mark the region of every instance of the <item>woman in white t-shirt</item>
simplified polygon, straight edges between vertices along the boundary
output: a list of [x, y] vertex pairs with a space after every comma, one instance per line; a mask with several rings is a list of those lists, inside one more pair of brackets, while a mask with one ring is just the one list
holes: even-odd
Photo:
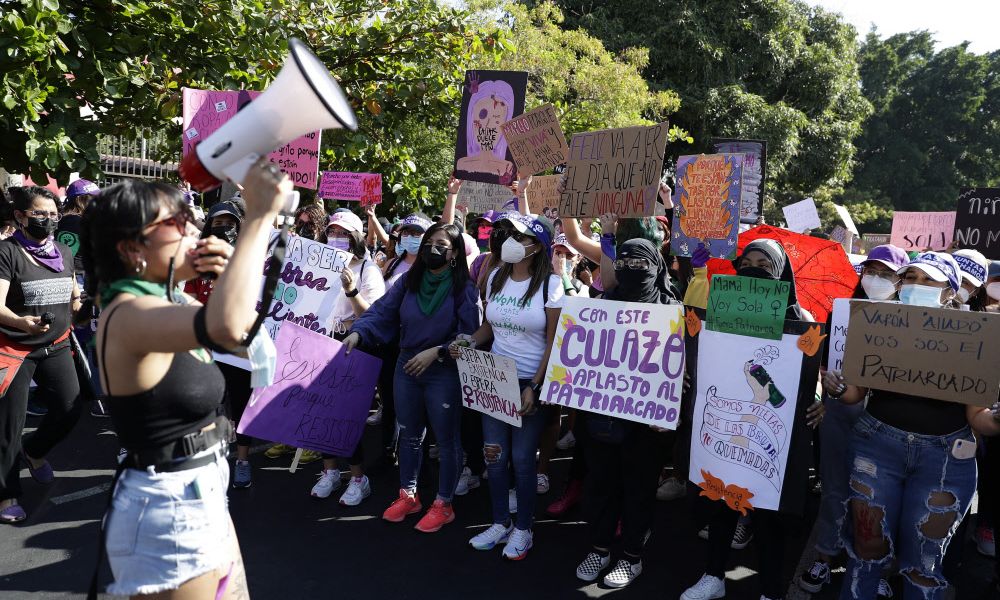
[[[550, 249], [552, 230], [547, 220], [534, 218], [516, 213], [507, 213], [494, 226], [512, 230], [501, 249], [502, 264], [488, 278], [484, 324], [473, 335], [469, 345], [482, 346], [492, 341], [492, 353], [514, 359], [521, 391], [521, 427], [515, 427], [489, 415], [483, 415], [484, 456], [486, 461], [493, 513], [493, 525], [470, 540], [470, 546], [480, 550], [489, 550], [506, 541], [502, 556], [511, 560], [523, 560], [533, 543], [532, 532], [537, 479], [535, 457], [541, 433], [547, 423], [549, 407], [539, 411], [538, 397], [556, 328], [564, 293], [560, 278], [552, 273]], [[508, 485], [509, 480], [508, 463], [513, 465], [517, 505], [516, 521], [511, 520]]]
[[[385, 294], [385, 284], [380, 270], [367, 252], [361, 219], [351, 212], [341, 211], [330, 216], [326, 231], [327, 245], [352, 254], [348, 269], [343, 270], [341, 274], [342, 289], [339, 293], [332, 315], [330, 331], [335, 339], [343, 340], [349, 332], [355, 319], [365, 312], [371, 305]], [[353, 507], [371, 495], [370, 483], [363, 470], [363, 447], [361, 441], [348, 461], [351, 474], [350, 484], [340, 499], [340, 504]], [[323, 468], [318, 481], [311, 490], [311, 496], [319, 498], [326, 498], [341, 485], [340, 472], [333, 455], [323, 454]]]

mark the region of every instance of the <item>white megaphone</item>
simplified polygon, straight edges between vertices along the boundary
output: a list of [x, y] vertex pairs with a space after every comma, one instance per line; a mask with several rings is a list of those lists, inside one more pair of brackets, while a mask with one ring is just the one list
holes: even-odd
[[179, 169], [181, 177], [199, 191], [204, 192], [219, 186], [225, 178], [241, 184], [252, 164], [262, 156], [298, 137], [317, 130], [335, 128], [357, 129], [357, 119], [343, 91], [322, 62], [299, 39], [291, 38], [288, 43], [289, 54], [281, 71], [266, 91], [250, 103], [230, 120], [200, 143], [183, 160]]

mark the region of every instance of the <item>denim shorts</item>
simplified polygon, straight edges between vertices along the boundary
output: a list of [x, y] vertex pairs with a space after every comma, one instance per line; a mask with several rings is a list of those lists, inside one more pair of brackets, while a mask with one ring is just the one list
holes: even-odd
[[126, 596], [155, 593], [175, 589], [185, 582], [216, 569], [227, 569], [234, 558], [227, 495], [229, 466], [221, 445], [202, 454], [215, 453], [217, 460], [199, 468], [175, 472], [159, 473], [152, 470], [126, 469], [120, 477], [108, 516], [106, 528], [106, 548], [115, 582], [106, 590], [109, 594]]

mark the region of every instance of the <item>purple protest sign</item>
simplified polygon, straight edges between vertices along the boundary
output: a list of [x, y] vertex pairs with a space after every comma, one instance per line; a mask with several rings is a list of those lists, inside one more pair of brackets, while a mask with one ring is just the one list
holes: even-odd
[[324, 171], [321, 174], [318, 196], [325, 199], [333, 199], [349, 201], [359, 201], [363, 207], [374, 205], [382, 202], [382, 174], [370, 173], [363, 173]]
[[[196, 145], [222, 126], [247, 104], [261, 94], [257, 91], [220, 91], [183, 88], [182, 93], [183, 108], [182, 113], [182, 154], [186, 156]], [[295, 139], [269, 154], [269, 159], [287, 173], [295, 186], [310, 189], [317, 189], [320, 140], [320, 132], [313, 132]]]
[[286, 321], [280, 329], [275, 344], [278, 353], [277, 368], [273, 385], [254, 390], [237, 430], [241, 433], [262, 439], [315, 450], [339, 456], [352, 455], [364, 430], [382, 361], [358, 350], [346, 355], [342, 343]]

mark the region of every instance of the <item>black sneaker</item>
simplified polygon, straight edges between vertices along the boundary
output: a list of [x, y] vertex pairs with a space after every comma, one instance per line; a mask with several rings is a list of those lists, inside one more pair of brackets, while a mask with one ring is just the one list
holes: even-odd
[[892, 588], [886, 579], [882, 578], [884, 579], [880, 579], [877, 591], [877, 600], [890, 600], [894, 597], [894, 593]]
[[576, 569], [576, 577], [584, 581], [589, 582], [596, 580], [602, 570], [606, 568], [610, 563], [610, 554], [602, 555], [592, 551], [585, 558]]
[[753, 532], [752, 532], [749, 519], [741, 518], [738, 523], [731, 544], [731, 548], [737, 550], [741, 550], [745, 548], [753, 538]]
[[97, 399], [93, 401], [90, 412], [91, 416], [99, 418], [109, 418], [110, 416], [105, 407], [101, 399]]
[[817, 560], [812, 565], [806, 572], [801, 575], [798, 584], [801, 589], [812, 594], [819, 593], [825, 585], [830, 582], [830, 576], [831, 572], [829, 564], [825, 562]]

